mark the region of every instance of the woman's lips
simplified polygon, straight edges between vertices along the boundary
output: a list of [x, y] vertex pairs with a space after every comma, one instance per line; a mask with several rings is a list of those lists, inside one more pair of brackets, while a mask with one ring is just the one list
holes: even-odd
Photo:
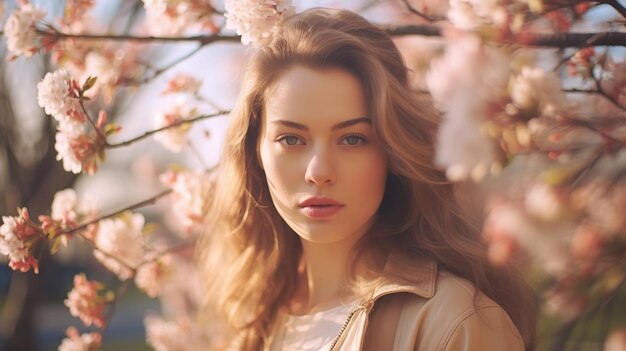
[[301, 208], [304, 214], [311, 218], [318, 219], [331, 217], [342, 209], [345, 205], [311, 205], [302, 207]]

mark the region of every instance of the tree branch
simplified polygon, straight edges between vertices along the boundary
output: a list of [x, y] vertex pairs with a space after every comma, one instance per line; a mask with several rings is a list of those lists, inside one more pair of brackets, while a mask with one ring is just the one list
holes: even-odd
[[113, 144], [109, 143], [105, 144], [105, 148], [117, 148], [126, 146], [148, 137], [153, 134], [188, 123], [194, 123], [200, 120], [206, 119], [223, 115], [230, 113], [230, 111], [219, 111], [213, 114], [207, 115], [202, 115], [191, 119], [183, 120], [178, 121], [170, 125], [160, 128], [146, 132], [139, 136], [129, 140], [122, 142]]
[[414, 8], [408, 1], [409, 0], [402, 0], [402, 2], [405, 6], [409, 12], [417, 16], [430, 22], [439, 21], [439, 20], [443, 20], [446, 18], [442, 18], [430, 16], [423, 13]]
[[[579, 47], [584, 46], [585, 42], [596, 36], [600, 37], [593, 42], [593, 46], [626, 46], [626, 33], [618, 32], [606, 32], [604, 33], [564, 33], [548, 34], [526, 33], [523, 38], [517, 38], [520, 43], [527, 46], [562, 48]], [[156, 42], [198, 42], [204, 45], [220, 41], [233, 42], [240, 42], [241, 37], [236, 35], [223, 35], [217, 34], [205, 36], [173, 37], [138, 36], [128, 35], [104, 35], [82, 34], [66, 34], [55, 30], [57, 33], [43, 30], [38, 30], [39, 34], [53, 36], [58, 40], [69, 38], [76, 40], [89, 40], [130, 41], [147, 43]], [[442, 30], [439, 26], [433, 25], [404, 25], [400, 26], [390, 25], [379, 26], [391, 36], [417, 35], [428, 36], [442, 36]]]
[[614, 8], [617, 12], [619, 12], [622, 17], [626, 18], [626, 8], [620, 4], [617, 0], [603, 0], [602, 3], [609, 5]]

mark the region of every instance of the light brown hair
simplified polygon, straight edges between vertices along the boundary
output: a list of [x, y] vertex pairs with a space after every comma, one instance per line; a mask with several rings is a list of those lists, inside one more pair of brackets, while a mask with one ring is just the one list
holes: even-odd
[[208, 297], [209, 303], [224, 314], [244, 350], [262, 350], [281, 306], [294, 296], [298, 276], [297, 267], [302, 254], [299, 238], [280, 216], [272, 204], [265, 175], [258, 161], [257, 151], [264, 107], [273, 84], [283, 72], [296, 65], [315, 69], [340, 68], [349, 71], [359, 79], [364, 89], [373, 128], [390, 161], [388, 179], [377, 221], [355, 247], [355, 257], [367, 262], [377, 261], [391, 250], [399, 250], [409, 255], [425, 255], [437, 261], [439, 266], [473, 282], [476, 287], [503, 307], [522, 334], [528, 349], [533, 348], [535, 336], [535, 304], [521, 274], [512, 267], [491, 267], [486, 258], [486, 246], [482, 241], [479, 229], [457, 202], [453, 185], [447, 181], [443, 172], [433, 166], [435, 137], [440, 115], [432, 107], [409, 88], [408, 71], [398, 50], [388, 35], [357, 14], [345, 10], [312, 9], [283, 20], [277, 34], [254, 54], [247, 68], [240, 98], [230, 115], [230, 125], [209, 211], [210, 226], [201, 245], [200, 261], [209, 290]]

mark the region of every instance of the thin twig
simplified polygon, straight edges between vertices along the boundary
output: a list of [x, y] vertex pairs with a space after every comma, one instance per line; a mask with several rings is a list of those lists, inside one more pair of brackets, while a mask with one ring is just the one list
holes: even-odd
[[408, 0], [402, 0], [402, 2], [405, 6], [409, 12], [417, 16], [430, 22], [445, 20], [445, 18], [430, 16], [423, 13], [414, 8], [411, 4], [409, 4]]
[[58, 233], [57, 235], [67, 234], [82, 230], [86, 228], [90, 225], [96, 223], [100, 220], [116, 216], [124, 212], [129, 211], [149, 205], [153, 204], [159, 199], [167, 195], [173, 191], [171, 189], [167, 189], [147, 199], [134, 204], [119, 210], [103, 216], [90, 220], [75, 227], [66, 229]]
[[183, 124], [192, 123], [202, 120], [223, 115], [230, 113], [230, 111], [220, 111], [213, 114], [208, 115], [204, 115], [189, 119], [181, 120], [171, 124], [154, 130], [148, 131], [141, 135], [132, 139], [118, 143], [107, 143], [105, 148], [117, 148], [126, 146], [148, 137], [153, 134], [172, 128], [177, 127]]
[[180, 57], [166, 65], [158, 69], [154, 69], [153, 74], [140, 80], [130, 80], [126, 82], [122, 82], [123, 85], [132, 86], [138, 86], [149, 82], [153, 80], [163, 73], [185, 60], [191, 57], [202, 49], [206, 44], [202, 43], [188, 53]]

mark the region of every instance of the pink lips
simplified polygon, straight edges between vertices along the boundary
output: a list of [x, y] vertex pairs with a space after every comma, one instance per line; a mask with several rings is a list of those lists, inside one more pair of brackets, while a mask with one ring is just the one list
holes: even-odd
[[344, 205], [331, 198], [319, 197], [311, 197], [299, 203], [299, 207], [300, 206], [305, 215], [315, 219], [320, 218], [326, 218], [330, 217], [342, 209]]

